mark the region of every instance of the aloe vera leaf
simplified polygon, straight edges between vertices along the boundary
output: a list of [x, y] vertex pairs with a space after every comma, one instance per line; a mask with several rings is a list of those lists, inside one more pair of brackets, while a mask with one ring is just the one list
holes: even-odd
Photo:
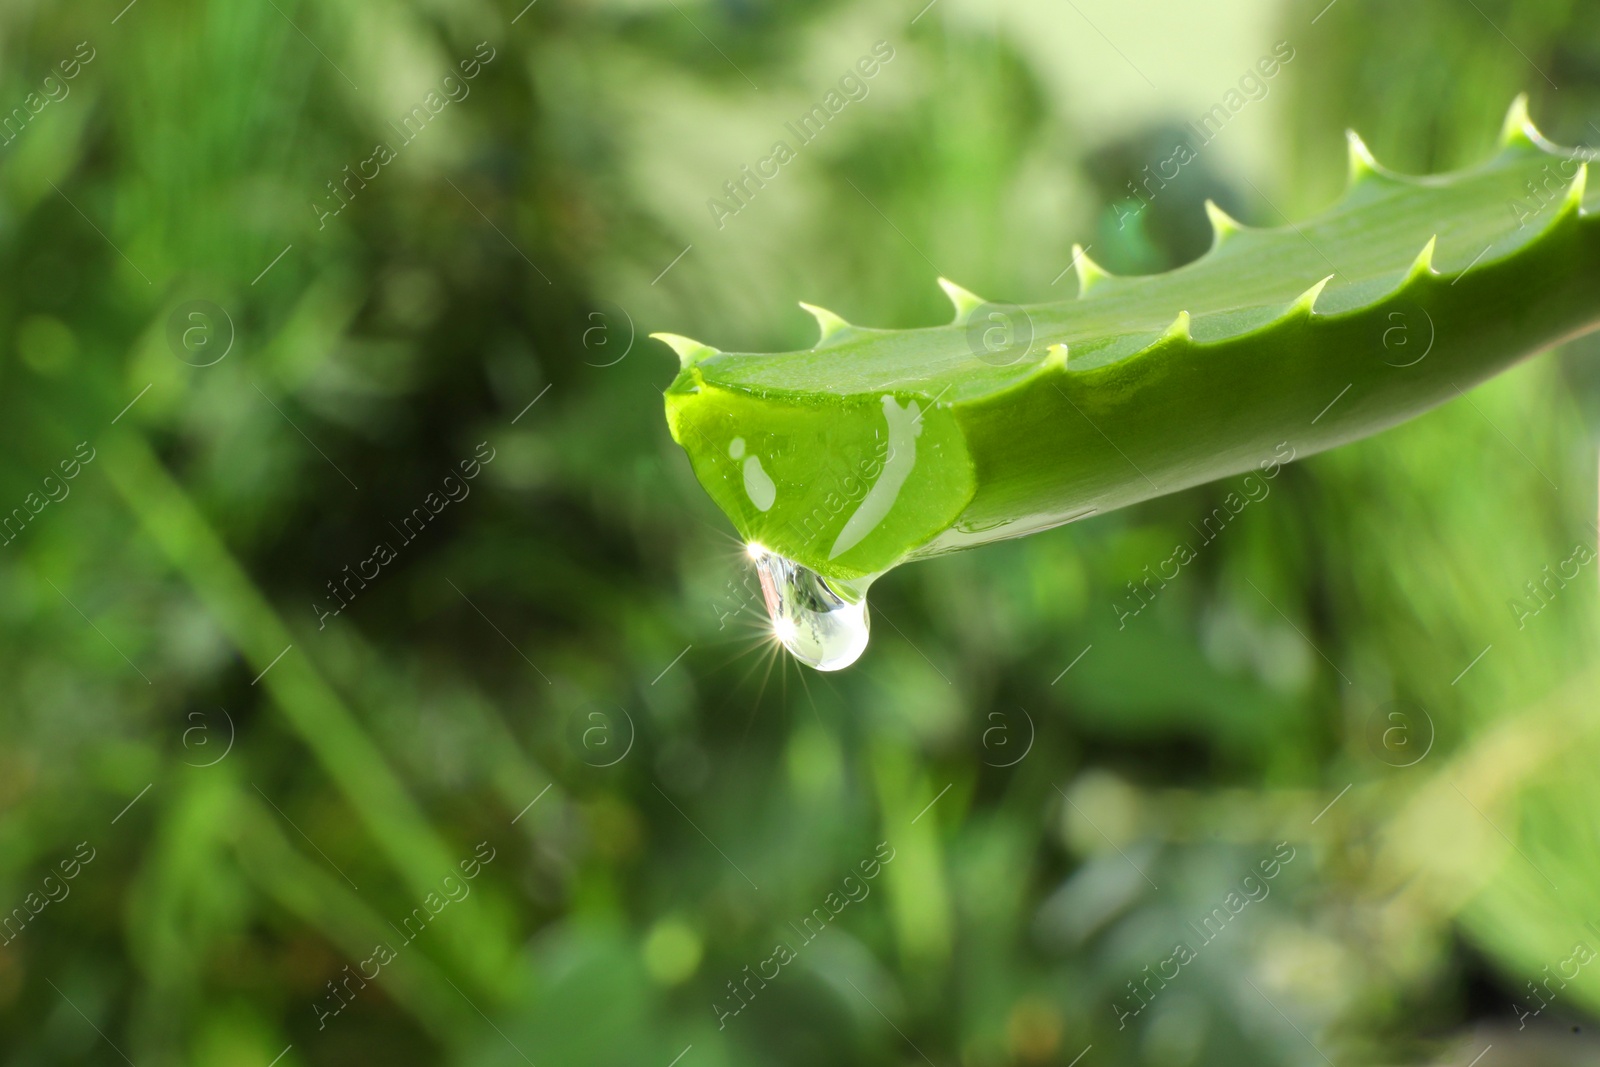
[[1192, 264], [1155, 276], [1113, 277], [1078, 253], [1078, 298], [1006, 311], [940, 279], [957, 310], [953, 323], [934, 328], [883, 330], [851, 325], [826, 310], [812, 309], [822, 333], [812, 349], [776, 354], [726, 353], [677, 335], [657, 334], [680, 355], [680, 371], [665, 395], [668, 424], [705, 488], [743, 536], [835, 580], [867, 579], [905, 561], [1036, 531], [1247, 470], [1305, 456], [1379, 431], [1451, 399], [1528, 355], [1600, 325], [1600, 224], [1586, 195], [1587, 153], [1553, 146], [1530, 123], [1523, 97], [1508, 113], [1496, 156], [1473, 169], [1432, 178], [1403, 176], [1384, 170], [1351, 132], [1349, 185], [1337, 203], [1303, 223], [1260, 229], [1243, 226], [1208, 204], [1216, 237], [1211, 250]]

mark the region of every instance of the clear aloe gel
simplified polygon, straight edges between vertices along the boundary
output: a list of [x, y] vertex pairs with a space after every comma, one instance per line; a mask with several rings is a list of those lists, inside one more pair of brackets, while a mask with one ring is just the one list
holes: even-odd
[[866, 593], [870, 580], [852, 582], [830, 581], [808, 568], [754, 543], [747, 549], [756, 566], [774, 635], [793, 656], [808, 666], [823, 671], [840, 670], [854, 663], [868, 646], [869, 622]]

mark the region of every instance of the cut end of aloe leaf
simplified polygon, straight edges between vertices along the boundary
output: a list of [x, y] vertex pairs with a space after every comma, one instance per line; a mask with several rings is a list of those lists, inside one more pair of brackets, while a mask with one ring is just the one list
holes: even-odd
[[[738, 529], [746, 543], [762, 545], [773, 554], [807, 563], [816, 572], [840, 579], [866, 579], [898, 563], [907, 544], [925, 543], [950, 526], [971, 498], [974, 485], [973, 464], [951, 410], [925, 398], [888, 391], [828, 405], [821, 413], [814, 404], [760, 396], [715, 382], [717, 354], [685, 368], [667, 394], [668, 423], [674, 438], [688, 453], [698, 479]], [[837, 354], [818, 355], [818, 372]]]
[[1214, 245], [1201, 259], [1163, 275], [1113, 277], [1076, 245], [1070, 256], [1081, 290], [1074, 300], [1018, 307], [993, 303], [940, 278], [956, 314], [949, 324], [909, 330], [874, 330], [805, 304], [819, 326], [818, 344], [802, 351], [767, 354], [728, 353], [674, 334], [657, 334], [679, 355], [680, 371], [665, 396], [669, 425], [700, 481], [745, 539], [830, 583], [862, 583], [902, 562], [1040, 530], [1251, 469], [1273, 473], [1285, 462], [1371, 434], [1446, 401], [1535, 351], [1600, 325], [1600, 238], [1581, 154], [1552, 145], [1533, 127], [1520, 96], [1505, 119], [1499, 153], [1476, 167], [1446, 176], [1410, 177], [1384, 169], [1356, 134], [1349, 134], [1349, 186], [1338, 202], [1308, 220], [1278, 227], [1245, 226], [1208, 202]]

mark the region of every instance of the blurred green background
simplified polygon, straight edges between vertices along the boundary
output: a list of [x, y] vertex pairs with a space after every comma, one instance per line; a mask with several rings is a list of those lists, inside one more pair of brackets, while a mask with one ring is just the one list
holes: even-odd
[[[647, 332], [670, 329], [734, 351], [809, 345], [802, 298], [874, 326], [942, 322], [938, 273], [1003, 301], [1065, 298], [1073, 240], [1115, 271], [1166, 270], [1206, 248], [1205, 197], [1262, 226], [1316, 211], [1342, 187], [1345, 126], [1359, 127], [1383, 163], [1419, 174], [1487, 157], [1507, 103], [1527, 89], [1541, 128], [1563, 144], [1600, 143], [1600, 7], [1571, 0], [1218, 0], [913, 0], [908, 5], [684, 0], [118, 1], [66, 5], [17, 0], [0, 9], [0, 456], [0, 947], [0, 1060], [8, 1064], [1068, 1065], [1600, 1063], [1590, 1024], [1600, 997], [1600, 754], [1594, 513], [1600, 382], [1595, 343], [1578, 341], [1392, 433], [1292, 466], [1148, 608], [1119, 626], [1116, 604], [1231, 487], [1212, 485], [1033, 538], [897, 570], [874, 587], [875, 641], [859, 665], [835, 676], [804, 672], [773, 653], [753, 575], [665, 429], [660, 394], [676, 364]], [[1282, 41], [1293, 55], [1144, 209], [1129, 188]], [[787, 130], [882, 41], [892, 54], [812, 142]], [[731, 214], [707, 205], [780, 139], [796, 156]]]

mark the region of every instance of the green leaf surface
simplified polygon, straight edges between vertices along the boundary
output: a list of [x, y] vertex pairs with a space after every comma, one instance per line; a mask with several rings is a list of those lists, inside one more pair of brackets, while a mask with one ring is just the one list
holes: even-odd
[[1477, 168], [1436, 177], [1406, 177], [1382, 169], [1352, 132], [1349, 188], [1335, 204], [1307, 221], [1263, 229], [1242, 226], [1211, 205], [1214, 245], [1200, 260], [1159, 276], [1112, 277], [1076, 249], [1077, 299], [1023, 307], [990, 303], [941, 279], [957, 313], [947, 326], [905, 330], [872, 330], [811, 307], [822, 333], [813, 349], [777, 354], [726, 353], [677, 335], [657, 334], [679, 354], [682, 369], [666, 393], [668, 423], [703, 485], [744, 536], [836, 580], [868, 578], [910, 560], [1038, 531], [1253, 468], [1275, 473], [1277, 465], [1374, 433], [1451, 399], [1534, 352], [1600, 325], [1600, 227], [1586, 183], [1588, 154], [1553, 146], [1531, 125], [1520, 97], [1507, 117], [1499, 153]]

